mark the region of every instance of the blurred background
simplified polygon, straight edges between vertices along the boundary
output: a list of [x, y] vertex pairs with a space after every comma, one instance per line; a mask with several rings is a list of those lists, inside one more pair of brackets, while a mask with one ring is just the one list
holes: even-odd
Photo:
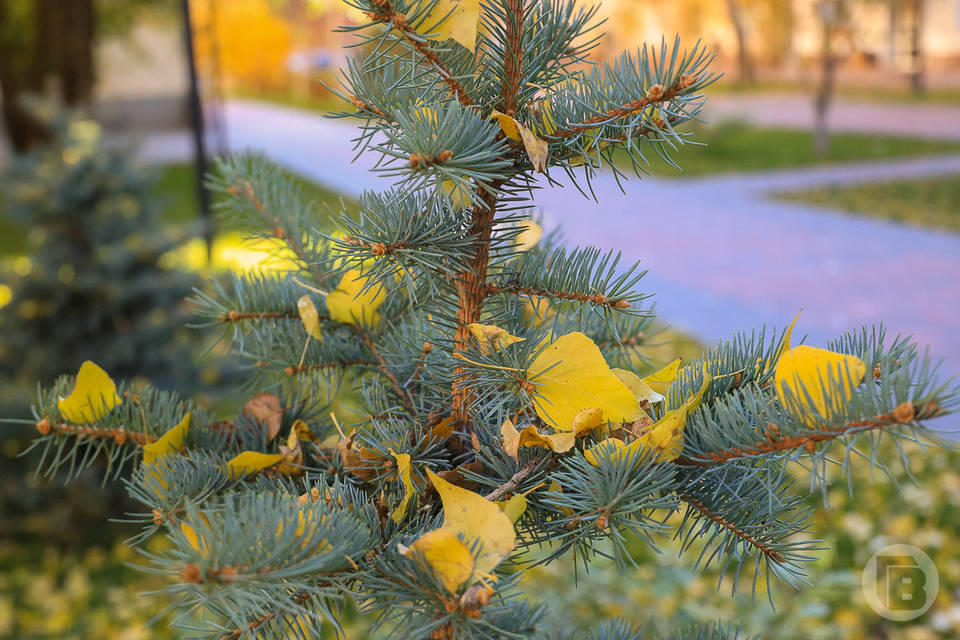
[[[676, 34], [690, 44], [699, 39], [714, 51], [722, 79], [709, 89], [703, 122], [675, 156], [682, 172], [653, 156], [648, 177], [627, 184], [625, 198], [610, 175], [595, 182], [597, 202], [569, 197], [570, 189], [543, 189], [536, 197], [545, 219], [579, 243], [619, 249], [651, 270], [641, 285], [653, 292], [668, 343], [648, 349], [654, 362], [695, 355], [702, 343], [730, 336], [735, 329], [785, 324], [803, 307], [798, 329], [811, 343], [883, 319], [890, 334], [911, 334], [940, 358], [945, 377], [960, 370], [960, 0], [602, 0], [600, 10], [607, 37], [592, 55], [599, 61]], [[239, 230], [216, 222], [200, 179], [213, 156], [244, 148], [258, 148], [289, 168], [320, 203], [349, 210], [362, 189], [386, 187], [368, 174], [369, 157], [352, 164], [352, 122], [324, 119], [325, 112], [347, 108], [326, 87], [355, 50], [336, 26], [361, 19], [335, 0], [0, 0], [0, 415], [27, 420], [35, 387], [93, 357], [117, 378], [143, 377], [229, 409], [226, 391], [238, 374], [217, 345], [201, 356], [211, 337], [183, 327], [191, 315], [184, 298], [214, 273], [265, 267], [270, 247], [246, 243]], [[702, 574], [671, 554], [654, 555], [637, 541], [638, 569], [622, 574], [601, 562], [575, 586], [572, 567], [563, 563], [533, 572], [534, 597], [552, 606], [558, 624], [589, 626], [622, 612], [658, 629], [693, 620], [726, 619], [766, 638], [960, 638], [960, 456], [953, 449], [907, 449], [913, 478], [897, 465], [888, 478], [855, 464], [850, 498], [845, 477], [815, 491], [816, 532], [830, 549], [811, 565], [811, 587], [795, 592], [774, 584], [772, 609], [760, 583], [756, 603], [748, 587], [733, 597], [714, 571]], [[103, 470], [93, 468], [72, 484], [32, 475], [37, 462], [20, 456], [31, 440], [30, 425], [0, 423], [0, 638], [171, 638], [164, 620], [147, 627], [163, 603], [140, 594], [164, 583], [127, 565], [140, 561], [122, 542], [132, 529], [106, 520], [136, 509], [118, 485], [101, 486]], [[932, 609], [914, 622], [896, 623], [879, 618], [864, 602], [858, 577], [871, 552], [897, 541], [918, 545], [936, 561], [942, 586]], [[364, 623], [351, 614], [348, 636], [362, 639]]]

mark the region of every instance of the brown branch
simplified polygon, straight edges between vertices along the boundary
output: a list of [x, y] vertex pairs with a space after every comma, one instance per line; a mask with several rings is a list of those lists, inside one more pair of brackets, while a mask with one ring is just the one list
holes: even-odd
[[217, 320], [223, 323], [254, 319], [295, 319], [299, 318], [299, 314], [294, 312], [283, 312], [279, 311], [265, 312], [246, 312], [230, 311], [218, 315]]
[[689, 494], [681, 493], [679, 498], [694, 508], [704, 516], [732, 533], [758, 550], [766, 557], [778, 563], [782, 563], [785, 557], [779, 552], [759, 540], [721, 516], [712, 512], [711, 510], [698, 500]]
[[390, 255], [399, 250], [409, 249], [413, 246], [405, 243], [390, 243], [376, 242], [372, 243], [350, 236], [348, 236], [343, 238], [339, 239], [340, 242], [354, 246], [370, 250], [376, 256]]
[[528, 477], [533, 470], [544, 458], [535, 458], [530, 461], [520, 469], [509, 479], [484, 496], [487, 500], [494, 501], [515, 490], [520, 484], [524, 480]]
[[369, 365], [373, 364], [364, 360], [350, 360], [348, 361], [339, 361], [313, 364], [298, 366], [289, 366], [284, 369], [284, 373], [291, 376], [310, 371], [341, 367]]
[[[235, 640], [242, 637], [248, 631], [254, 631], [265, 624], [272, 619], [284, 614], [285, 612], [280, 609], [275, 609], [248, 623], [246, 629], [242, 628], [237, 628], [220, 636], [218, 640]], [[292, 597], [292, 603], [298, 606], [303, 604], [312, 597], [313, 593], [303, 592]]]
[[389, 120], [393, 120], [390, 116], [375, 106], [366, 103], [356, 96], [351, 96], [350, 99], [351, 104], [360, 110], [375, 114], [380, 117]]
[[358, 330], [358, 334], [365, 345], [371, 352], [378, 363], [378, 368], [388, 380], [393, 390], [401, 399], [406, 409], [411, 415], [415, 414], [414, 405], [412, 397], [407, 389], [403, 388], [396, 376], [388, 369], [386, 361], [367, 332], [362, 330]]
[[471, 107], [474, 103], [464, 88], [456, 79], [448, 67], [442, 62], [437, 54], [422, 40], [418, 37], [415, 31], [408, 23], [405, 15], [395, 11], [390, 0], [373, 0], [373, 4], [377, 5], [380, 9], [380, 13], [368, 13], [370, 18], [389, 25], [401, 33], [404, 39], [421, 55], [424, 60], [435, 68], [452, 93], [460, 103]]
[[585, 294], [574, 292], [525, 287], [501, 287], [489, 281], [485, 286], [487, 294], [504, 294], [527, 295], [542, 297], [553, 297], [568, 300], [587, 302], [602, 306], [608, 306], [614, 308], [623, 309], [631, 307], [630, 303], [623, 299], [611, 300], [600, 294]]
[[[480, 320], [484, 300], [487, 294], [486, 285], [490, 246], [497, 201], [496, 191], [501, 187], [502, 180], [492, 184], [490, 190], [479, 190], [480, 202], [475, 205], [472, 212], [472, 222], [469, 234], [476, 238], [477, 250], [471, 263], [459, 273], [456, 283], [458, 295], [457, 331], [454, 351], [465, 351], [469, 346], [469, 332], [467, 326]], [[464, 432], [469, 431], [468, 392], [463, 385], [467, 372], [465, 367], [457, 367], [454, 371], [454, 381], [452, 389], [451, 413]]]
[[146, 433], [127, 430], [123, 428], [115, 429], [98, 428], [86, 425], [76, 425], [65, 423], [52, 423], [45, 418], [36, 423], [36, 428], [41, 434], [46, 435], [52, 432], [63, 435], [72, 435], [80, 437], [97, 438], [107, 438], [115, 440], [119, 444], [123, 444], [129, 439], [134, 440], [139, 447], [157, 441], [156, 437]]
[[812, 453], [817, 445], [853, 433], [858, 433], [933, 417], [939, 414], [940, 410], [939, 406], [932, 402], [919, 412], [915, 408], [912, 402], [907, 401], [902, 403], [890, 412], [867, 419], [852, 421], [845, 424], [824, 429], [802, 436], [782, 436], [778, 426], [770, 423], [767, 427], [766, 440], [743, 447], [734, 447], [721, 451], [707, 452], [698, 457], [682, 457], [677, 459], [676, 464], [688, 466], [710, 466], [724, 463], [733, 459], [804, 448], [808, 453]]
[[285, 241], [296, 256], [319, 282], [327, 283], [327, 276], [321, 272], [308, 260], [302, 247], [298, 241], [288, 235], [282, 227], [279, 217], [270, 214], [263, 203], [256, 194], [252, 184], [245, 180], [238, 185], [232, 186], [227, 191], [234, 195], [246, 197], [263, 217], [266, 222], [273, 225], [272, 234], [277, 238]]
[[524, 17], [524, 0], [506, 0], [505, 4], [506, 56], [504, 62], [504, 75], [501, 92], [501, 111], [511, 117], [515, 115], [522, 82], [523, 45]]
[[677, 96], [697, 80], [689, 75], [683, 75], [676, 84], [665, 91], [660, 85], [655, 85], [649, 89], [645, 97], [617, 107], [599, 115], [587, 119], [580, 123], [570, 124], [565, 128], [554, 132], [547, 137], [553, 140], [573, 137], [594, 125], [604, 124], [612, 120], [628, 116], [652, 105], [669, 101]]

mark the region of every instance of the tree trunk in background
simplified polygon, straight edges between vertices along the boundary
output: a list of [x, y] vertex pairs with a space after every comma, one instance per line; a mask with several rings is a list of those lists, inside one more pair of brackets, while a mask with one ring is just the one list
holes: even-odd
[[910, 88], [914, 93], [921, 94], [925, 92], [925, 68], [922, 41], [923, 20], [924, 12], [924, 0], [912, 0], [911, 6], [910, 47], [911, 68], [910, 73]]
[[752, 83], [755, 79], [755, 75], [751, 58], [750, 58], [747, 46], [745, 29], [742, 10], [736, 0], [726, 0], [726, 4], [735, 33], [737, 41], [738, 69], [740, 82]]
[[94, 0], [33, 0], [27, 10], [16, 11], [9, 0], [0, 0], [0, 90], [3, 94], [3, 120], [14, 150], [23, 153], [45, 138], [45, 131], [21, 106], [22, 97], [31, 94], [43, 94], [50, 90], [69, 106], [84, 105], [90, 101], [94, 84], [95, 7]]
[[821, 65], [819, 83], [815, 93], [814, 104], [814, 150], [818, 156], [823, 157], [828, 153], [830, 144], [827, 115], [833, 97], [837, 62], [833, 49], [833, 37], [841, 9], [840, 0], [826, 0], [818, 4], [818, 12], [822, 25]]

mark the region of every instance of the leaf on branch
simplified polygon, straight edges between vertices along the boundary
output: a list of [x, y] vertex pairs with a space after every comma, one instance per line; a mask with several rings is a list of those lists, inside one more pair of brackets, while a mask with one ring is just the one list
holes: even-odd
[[648, 384], [653, 391], [664, 395], [676, 378], [679, 371], [681, 360], [678, 358], [661, 369], [643, 378], [643, 381]]
[[634, 373], [624, 369], [615, 368], [610, 370], [616, 377], [628, 387], [642, 407], [665, 400], [665, 396], [653, 390], [649, 383]]
[[391, 452], [396, 462], [398, 473], [398, 478], [404, 488], [404, 496], [401, 502], [394, 510], [391, 515], [392, 519], [399, 525], [405, 515], [409, 501], [416, 493], [416, 488], [411, 479], [411, 459], [409, 454], [396, 454]]
[[161, 436], [157, 441], [143, 446], [143, 462], [146, 464], [152, 464], [157, 460], [169, 454], [178, 452], [183, 446], [188, 433], [191, 419], [191, 414], [187, 413], [179, 423]]
[[514, 460], [518, 462], [518, 448], [523, 447], [542, 447], [557, 453], [565, 453], [572, 449], [576, 442], [576, 438], [593, 431], [603, 423], [601, 410], [596, 408], [582, 409], [574, 419], [572, 430], [548, 434], [540, 433], [534, 425], [528, 425], [518, 432], [510, 419], [506, 420], [501, 427], [504, 449]]
[[376, 476], [376, 464], [363, 454], [368, 452], [362, 447], [355, 451], [353, 445], [357, 432], [355, 428], [349, 436], [340, 438], [337, 443], [337, 448], [345, 469], [349, 472], [364, 480], [369, 480]]
[[475, 49], [479, 22], [480, 8], [480, 0], [437, 0], [429, 12], [417, 26], [418, 32], [432, 39], [443, 40], [452, 39], [464, 46], [472, 53]]
[[492, 351], [499, 351], [504, 347], [508, 346], [515, 343], [524, 341], [525, 339], [514, 336], [505, 330], [495, 325], [490, 325], [478, 323], [471, 323], [466, 327], [478, 345], [481, 353], [488, 356]]
[[806, 345], [800, 345], [789, 350], [781, 355], [776, 366], [774, 378], [777, 397], [786, 408], [800, 414], [806, 425], [815, 426], [816, 420], [812, 413], [828, 418], [851, 399], [854, 390], [861, 382], [866, 374], [867, 366], [860, 358]]
[[526, 495], [518, 492], [509, 499], [505, 501], [501, 501], [496, 503], [513, 524], [517, 522], [526, 510], [527, 506], [527, 502]]
[[319, 314], [315, 305], [309, 295], [305, 294], [298, 299], [297, 305], [300, 318], [308, 335], [318, 341], [322, 341], [322, 333], [319, 320]]
[[543, 350], [528, 367], [527, 373], [531, 381], [537, 384], [537, 396], [534, 401], [537, 414], [546, 422], [558, 430], [573, 430], [575, 420], [582, 409], [600, 409], [603, 422], [632, 422], [640, 418], [643, 414], [638, 402], [629, 388], [612, 373], [599, 349], [591, 339], [581, 332], [572, 332], [561, 337]]
[[379, 323], [381, 318], [378, 310], [386, 298], [386, 294], [383, 286], [373, 286], [364, 290], [365, 278], [360, 271], [355, 269], [345, 272], [335, 290], [327, 294], [326, 305], [331, 317], [334, 321], [346, 324], [355, 324], [374, 329]]
[[253, 451], [245, 451], [230, 459], [226, 464], [226, 471], [229, 476], [234, 479], [242, 477], [272, 467], [283, 460], [283, 454], [269, 454]]
[[549, 150], [549, 146], [547, 142], [539, 137], [523, 124], [506, 114], [494, 110], [490, 117], [497, 120], [504, 134], [512, 140], [522, 142], [529, 158], [535, 170], [541, 173], [545, 172]]
[[303, 452], [301, 444], [301, 439], [297, 423], [302, 424], [302, 421], [298, 421], [292, 426], [285, 445], [280, 445], [279, 449], [282, 456], [281, 462], [277, 466], [277, 472], [284, 475], [297, 477], [302, 476], [305, 472], [303, 465]]
[[473, 576], [475, 567], [475, 559], [469, 548], [459, 539], [454, 531], [444, 528], [440, 528], [429, 531], [421, 536], [409, 547], [399, 545], [398, 549], [401, 555], [413, 557], [423, 569], [430, 567], [450, 593], [456, 593], [461, 585]]
[[516, 539], [513, 525], [508, 518], [495, 503], [474, 492], [464, 489], [444, 480], [428, 469], [427, 474], [443, 503], [444, 517], [442, 528], [462, 537], [468, 544], [479, 543], [480, 547], [476, 562], [475, 571], [482, 576], [490, 573], [513, 550]]
[[[596, 467], [602, 459], [609, 459], [615, 462], [626, 456], [631, 456], [642, 450], [654, 452], [656, 462], [673, 461], [679, 456], [683, 448], [683, 434], [688, 414], [699, 406], [703, 396], [713, 378], [707, 373], [699, 390], [684, 401], [682, 405], [676, 409], [669, 411], [638, 438], [628, 444], [617, 438], [609, 438], [595, 445], [585, 453], [585, 458]], [[647, 458], [646, 454], [637, 460]]]
[[279, 398], [275, 394], [263, 393], [249, 399], [242, 409], [243, 415], [266, 428], [267, 442], [272, 442], [279, 433], [282, 426], [282, 420], [283, 408]]
[[74, 389], [69, 396], [58, 400], [58, 408], [62, 416], [70, 422], [77, 424], [84, 424], [97, 421], [119, 404], [121, 400], [115, 383], [106, 371], [90, 360], [83, 362], [78, 372]]
[[472, 201], [470, 190], [462, 184], [450, 179], [446, 179], [439, 182], [439, 190], [447, 196], [453, 208], [457, 210], [466, 208], [470, 206]]

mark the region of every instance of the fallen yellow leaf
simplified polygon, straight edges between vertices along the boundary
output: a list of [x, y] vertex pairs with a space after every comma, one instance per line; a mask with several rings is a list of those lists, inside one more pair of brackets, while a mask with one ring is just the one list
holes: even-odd
[[404, 489], [404, 496], [401, 502], [393, 511], [391, 516], [394, 521], [399, 524], [405, 515], [408, 504], [410, 500], [416, 493], [416, 489], [411, 478], [411, 459], [409, 454], [398, 454], [392, 453], [397, 465], [399, 479], [403, 485]]
[[150, 464], [163, 457], [169, 454], [178, 452], [183, 446], [188, 433], [191, 419], [191, 414], [187, 413], [179, 423], [161, 436], [157, 441], [143, 446], [143, 463]]
[[444, 480], [428, 469], [427, 474], [443, 503], [444, 519], [442, 528], [462, 537], [469, 545], [478, 542], [480, 547], [475, 566], [475, 571], [481, 574], [488, 574], [513, 550], [515, 543], [515, 534], [513, 526], [509, 519], [496, 504], [473, 492], [462, 488]]
[[610, 370], [619, 380], [625, 384], [640, 404], [642, 407], [646, 404], [653, 404], [665, 400], [664, 396], [656, 391], [643, 379], [634, 373], [627, 370], [614, 368]]
[[688, 414], [699, 406], [712, 378], [709, 374], [704, 374], [704, 378], [700, 388], [697, 392], [685, 400], [681, 406], [674, 410], [669, 411], [659, 420], [652, 425], [647, 432], [628, 446], [628, 450], [641, 447], [657, 449], [657, 461], [671, 461], [677, 458], [682, 450], [684, 439], [683, 434]]
[[854, 388], [859, 385], [866, 373], [867, 366], [859, 357], [801, 344], [781, 354], [775, 370], [774, 379], [777, 396], [781, 403], [790, 410], [803, 414], [804, 422], [812, 427], [817, 419], [810, 413], [815, 413], [829, 420], [852, 396]]
[[234, 479], [245, 476], [270, 467], [280, 462], [283, 458], [283, 454], [269, 454], [252, 451], [244, 451], [227, 462], [226, 466], [228, 475]]
[[316, 307], [309, 295], [305, 294], [298, 299], [297, 305], [300, 318], [308, 335], [318, 341], [322, 341], [322, 333], [319, 320], [319, 314]]
[[543, 230], [541, 226], [532, 220], [528, 220], [520, 223], [521, 230], [515, 238], [515, 249], [520, 252], [525, 252], [535, 247], [539, 242], [543, 234]]
[[590, 338], [580, 332], [573, 332], [562, 336], [548, 346], [533, 360], [527, 371], [530, 380], [536, 384], [538, 397], [534, 399], [537, 414], [546, 422], [558, 430], [574, 430], [574, 420], [582, 409], [597, 409], [602, 412], [602, 419], [608, 422], [633, 422], [643, 415], [639, 404], [629, 388], [612, 373], [600, 351]]
[[475, 50], [480, 11], [480, 0], [437, 0], [422, 22], [417, 27], [418, 32], [430, 38], [440, 40], [452, 39], [459, 43], [472, 52]]
[[524, 341], [526, 339], [514, 336], [505, 330], [495, 325], [490, 325], [478, 323], [472, 323], [467, 326], [468, 331], [477, 343], [481, 353], [487, 355], [494, 351], [500, 351], [502, 348], [518, 342]]
[[648, 384], [652, 390], [660, 394], [666, 394], [670, 386], [677, 376], [681, 360], [678, 358], [661, 369], [641, 379]]
[[400, 546], [400, 554], [414, 558], [423, 569], [430, 568], [451, 593], [456, 593], [460, 586], [472, 577], [475, 567], [475, 559], [469, 548], [459, 539], [454, 531], [446, 528], [440, 528], [428, 532], [419, 537], [409, 548]]
[[74, 388], [69, 397], [58, 399], [58, 408], [61, 414], [67, 421], [78, 424], [84, 424], [93, 422], [101, 418], [121, 402], [116, 385], [107, 372], [90, 360], [83, 362], [78, 372]]

